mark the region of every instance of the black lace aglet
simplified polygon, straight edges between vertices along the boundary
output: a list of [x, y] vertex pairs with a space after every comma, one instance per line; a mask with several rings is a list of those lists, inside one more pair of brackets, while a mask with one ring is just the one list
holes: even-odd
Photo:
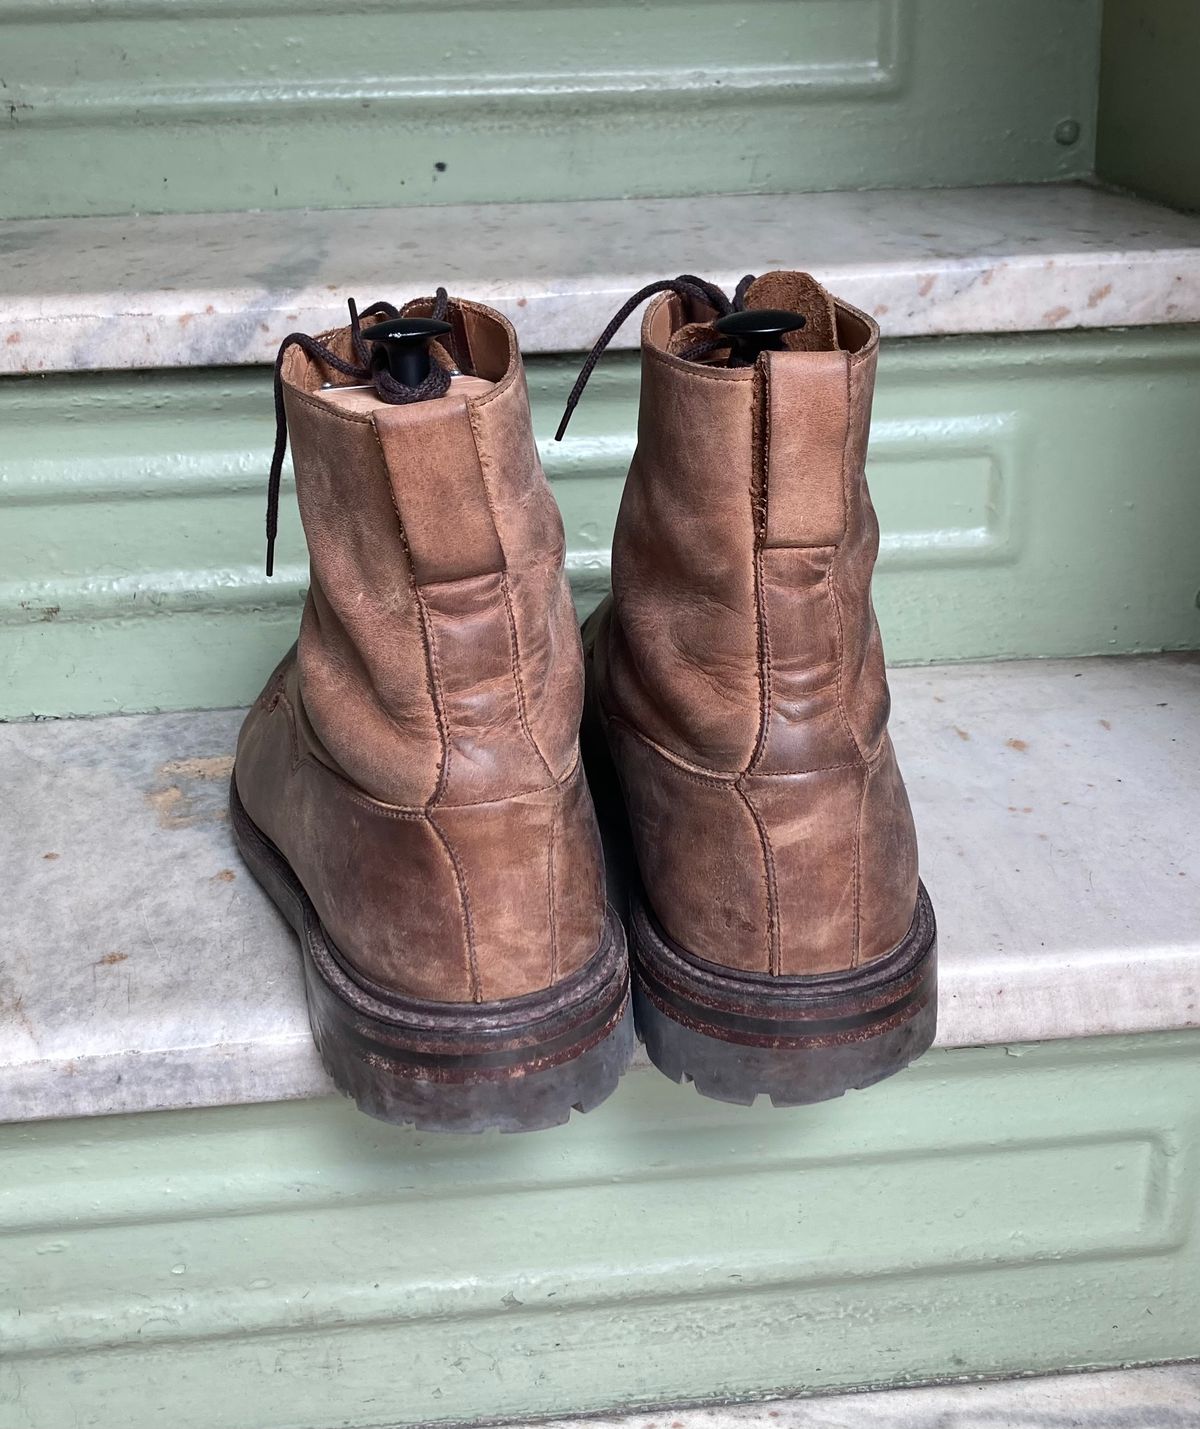
[[562, 442], [573, 411], [573, 407], [564, 412], [554, 436], [554, 442]]
[[265, 568], [267, 578], [273, 577], [274, 557], [274, 549], [275, 539], [273, 534], [269, 534], [267, 540], [266, 563]]

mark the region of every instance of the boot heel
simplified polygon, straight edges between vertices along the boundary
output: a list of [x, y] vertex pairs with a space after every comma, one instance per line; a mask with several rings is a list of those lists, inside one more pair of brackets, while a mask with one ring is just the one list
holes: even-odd
[[567, 1122], [573, 1110], [588, 1111], [610, 1096], [631, 1061], [635, 1045], [624, 934], [610, 909], [599, 950], [581, 970], [546, 991], [486, 1004], [439, 1003], [395, 995], [359, 982], [326, 935], [313, 906], [282, 854], [250, 819], [231, 780], [230, 801], [232, 831], [243, 861], [300, 937], [310, 1025], [322, 1062], [338, 1089], [352, 1098], [359, 1109], [381, 1120], [425, 1130], [462, 1132], [538, 1130]]
[[735, 973], [699, 962], [669, 942], [640, 898], [633, 898], [630, 927], [636, 1025], [652, 1062], [674, 1082], [691, 1081], [703, 1096], [747, 1106], [764, 1094], [777, 1106], [801, 1105], [827, 1100], [870, 1085], [902, 1069], [930, 1046], [936, 1026], [936, 928], [931, 904], [922, 885], [910, 933], [893, 952], [866, 967], [848, 972], [797, 978]]

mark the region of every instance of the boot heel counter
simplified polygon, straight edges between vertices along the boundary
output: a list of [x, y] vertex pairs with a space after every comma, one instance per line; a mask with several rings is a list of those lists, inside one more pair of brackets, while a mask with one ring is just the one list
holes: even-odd
[[686, 768], [639, 735], [620, 718], [608, 721], [607, 736], [622, 788], [632, 841], [645, 896], [665, 934], [683, 950], [708, 961], [749, 971], [771, 971], [769, 879], [757, 814], [735, 781]]
[[581, 767], [577, 766], [562, 784], [493, 803], [433, 809], [430, 814], [457, 872], [473, 975], [473, 997], [484, 1002], [546, 989], [582, 966], [599, 948], [605, 920], [604, 872], [598, 830]]
[[[291, 707], [285, 698], [248, 721], [237, 785], [250, 818], [290, 864], [310, 897], [328, 937], [356, 975], [386, 991], [439, 1002], [484, 1002], [540, 991], [583, 966], [601, 945], [606, 911], [602, 855], [590, 797], [579, 766], [561, 783], [513, 798], [455, 806], [404, 809], [375, 801], [297, 745]], [[316, 826], [323, 832], [318, 840], [307, 835]]]
[[884, 735], [877, 758], [872, 762], [863, 805], [859, 839], [858, 964], [869, 962], [890, 952], [908, 934], [918, 899], [918, 850], [915, 827], [907, 792], [889, 736]]
[[890, 952], [908, 932], [916, 902], [917, 878], [916, 844], [911, 813], [889, 739], [885, 736], [876, 757], [802, 774], [746, 777], [746, 796], [758, 816], [773, 882], [774, 971], [789, 976], [848, 970]]
[[746, 776], [725, 780], [683, 767], [614, 718], [607, 731], [621, 783], [644, 894], [665, 934], [685, 952], [721, 966], [789, 977], [850, 969], [886, 954], [902, 940], [912, 921], [917, 885], [916, 845], [909, 802], [888, 740], [872, 763], [855, 762], [802, 774]]

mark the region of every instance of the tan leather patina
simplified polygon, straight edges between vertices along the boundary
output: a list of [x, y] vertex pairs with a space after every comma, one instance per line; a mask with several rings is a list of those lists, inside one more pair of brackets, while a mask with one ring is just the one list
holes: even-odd
[[[605, 927], [602, 857], [577, 742], [583, 683], [579, 636], [563, 571], [564, 529], [533, 444], [525, 382], [514, 332], [498, 313], [460, 301], [451, 307], [457, 351], [471, 377], [455, 378], [446, 398], [397, 406], [330, 398], [323, 384], [343, 379], [297, 347], [283, 358], [282, 376], [300, 509], [311, 558], [311, 581], [297, 645], [277, 669], [243, 725], [235, 767], [236, 790], [251, 821], [275, 845], [311, 900], [326, 934], [362, 987], [442, 1003], [489, 1003], [556, 987], [596, 955]], [[349, 330], [320, 337], [332, 350], [350, 357]], [[428, 315], [429, 300], [404, 311]]]
[[733, 367], [685, 359], [708, 317], [673, 293], [656, 298], [643, 318], [641, 406], [637, 449], [626, 485], [613, 543], [613, 595], [587, 627], [601, 717], [621, 781], [645, 898], [661, 929], [678, 948], [712, 966], [786, 978], [861, 968], [897, 948], [913, 925], [917, 896], [917, 852], [910, 809], [887, 730], [889, 698], [870, 586], [879, 532], [863, 472], [880, 331], [869, 317], [833, 299], [804, 273], [770, 273], [746, 293], [746, 306], [803, 312], [807, 326], [752, 366]]

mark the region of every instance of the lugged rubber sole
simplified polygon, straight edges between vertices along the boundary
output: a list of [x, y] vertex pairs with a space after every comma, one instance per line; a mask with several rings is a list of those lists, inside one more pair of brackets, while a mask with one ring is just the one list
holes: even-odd
[[936, 925], [930, 900], [922, 884], [910, 932], [893, 952], [857, 970], [795, 978], [739, 973], [696, 960], [668, 940], [638, 894], [631, 897], [630, 932], [637, 1027], [652, 1062], [675, 1082], [691, 1081], [699, 1092], [713, 1099], [747, 1105], [763, 1094], [776, 1106], [804, 1105], [833, 1098], [879, 1081], [902, 1069], [930, 1046], [936, 1029]]
[[435, 1002], [380, 994], [358, 983], [323, 929], [313, 905], [280, 850], [249, 820], [231, 779], [230, 800], [232, 830], [243, 861], [297, 933], [303, 958], [310, 1026], [324, 1065], [335, 1084], [368, 1114], [394, 1124], [410, 1124], [422, 1130], [461, 1132], [538, 1130], [565, 1123], [574, 1109], [585, 1113], [607, 1099], [631, 1061], [635, 1045], [624, 934], [617, 916], [609, 909], [599, 950], [583, 968], [551, 989], [517, 998], [477, 1004]]

